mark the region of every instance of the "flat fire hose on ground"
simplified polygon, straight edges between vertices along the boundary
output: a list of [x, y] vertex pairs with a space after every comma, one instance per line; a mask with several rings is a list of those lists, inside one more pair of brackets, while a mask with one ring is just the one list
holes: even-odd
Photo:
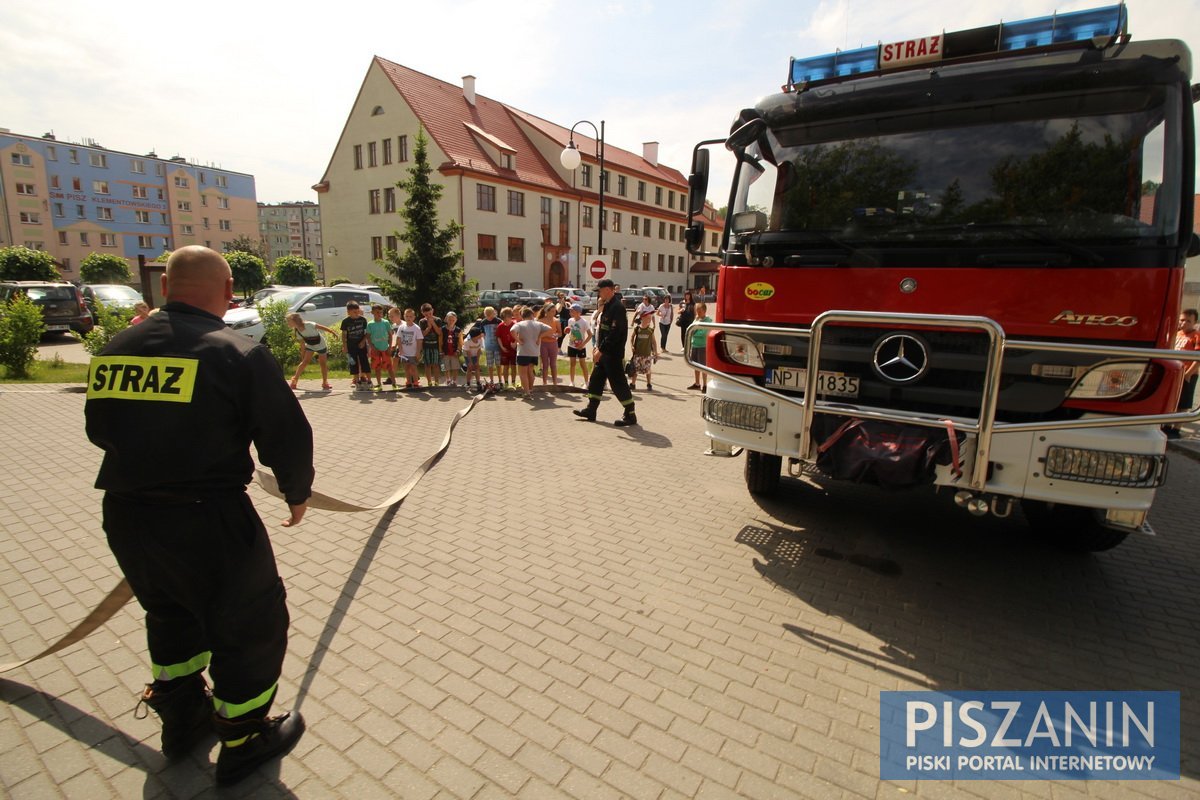
[[[472, 397], [471, 401], [454, 415], [437, 450], [422, 462], [409, 477], [391, 496], [376, 505], [366, 506], [351, 503], [314, 491], [308, 502], [309, 508], [340, 512], [356, 512], [382, 510], [401, 503], [423, 477], [448, 450], [455, 426], [474, 409], [478, 402], [494, 394], [495, 390], [490, 384], [483, 392]], [[31, 658], [0, 665], [0, 673], [11, 671], [58, 652], [80, 641], [106, 622], [134, 596], [127, 580], [122, 579], [84, 620], [59, 640]], [[257, 469], [256, 476], [260, 484], [271, 495], [284, 499], [273, 474]], [[553, 387], [561, 392], [566, 387]]]

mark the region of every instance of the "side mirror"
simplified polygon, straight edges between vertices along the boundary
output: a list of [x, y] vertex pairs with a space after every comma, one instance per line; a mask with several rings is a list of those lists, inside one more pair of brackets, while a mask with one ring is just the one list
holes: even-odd
[[704, 237], [705, 229], [703, 223], [699, 222], [693, 222], [685, 229], [685, 246], [688, 252], [694, 255], [701, 255], [704, 249]]
[[746, 148], [759, 139], [767, 129], [766, 123], [760, 118], [754, 118], [745, 123], [732, 132], [726, 141], [726, 147], [734, 151]]
[[316, 310], [316, 305], [313, 303], [307, 303], [302, 306], [301, 311], [308, 312]]
[[707, 195], [709, 176], [709, 162], [710, 156], [707, 149], [697, 146], [694, 151], [691, 172], [689, 179], [689, 215], [694, 216], [701, 214], [704, 209], [704, 205]]

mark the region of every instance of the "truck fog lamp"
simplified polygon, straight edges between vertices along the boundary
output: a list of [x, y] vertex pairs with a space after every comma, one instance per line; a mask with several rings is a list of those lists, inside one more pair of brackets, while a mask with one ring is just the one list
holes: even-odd
[[705, 397], [703, 402], [702, 411], [703, 419], [730, 428], [760, 432], [765, 432], [769, 421], [766, 407]]
[[1147, 364], [1139, 362], [1134, 363], [1112, 363], [1099, 366], [1087, 372], [1071, 391], [1070, 397], [1078, 399], [1116, 399], [1131, 394], [1138, 389], [1147, 371]]
[[1161, 485], [1165, 478], [1166, 466], [1165, 456], [1104, 451], [1058, 446], [1052, 446], [1048, 449], [1045, 461], [1045, 475], [1050, 478], [1113, 486], [1122, 486], [1138, 488], [1153, 488]]
[[764, 364], [761, 352], [756, 342], [748, 337], [736, 334], [723, 334], [720, 341], [724, 357], [727, 361], [745, 366], [762, 368]]

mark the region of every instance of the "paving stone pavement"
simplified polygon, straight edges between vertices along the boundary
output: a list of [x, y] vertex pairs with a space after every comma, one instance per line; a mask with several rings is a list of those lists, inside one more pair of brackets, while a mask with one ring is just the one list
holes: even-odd
[[[888, 493], [814, 479], [785, 479], [787, 501], [756, 501], [742, 488], [742, 460], [708, 457], [690, 372], [677, 354], [661, 362], [653, 393], [639, 392], [640, 428], [615, 429], [619, 406], [606, 399], [598, 425], [575, 420], [578, 394], [486, 400], [459, 425], [448, 452], [399, 508], [387, 513], [309, 513], [301, 527], [283, 529], [283, 505], [254, 485], [249, 489], [272, 534], [293, 619], [277, 708], [299, 707], [310, 726], [294, 753], [230, 790], [212, 788], [212, 747], [170, 766], [158, 754], [158, 724], [132, 714], [147, 671], [140, 611], [133, 603], [74, 648], [0, 677], [0, 794], [12, 798], [193, 797], [405, 798], [1038, 797], [1195, 797], [1200, 788], [1198, 634], [1200, 463], [1173, 453], [1170, 478], [1151, 517], [1157, 533], [1095, 556], [1063, 555], [1031, 539], [1019, 518], [973, 520], [934, 492]], [[1182, 693], [1184, 736], [1180, 782], [880, 782], [878, 776], [878, 702], [880, 690], [917, 689], [1167, 689]], [[59, 387], [3, 386], [0, 397], [6, 445], [0, 452], [0, 662], [34, 654], [75, 625], [120, 578], [99, 526], [99, 493], [91, 486], [100, 455], [83, 437], [82, 394]], [[355, 502], [386, 497], [437, 444], [466, 393], [443, 389], [409, 393], [304, 393], [301, 399], [315, 429], [319, 489]]]

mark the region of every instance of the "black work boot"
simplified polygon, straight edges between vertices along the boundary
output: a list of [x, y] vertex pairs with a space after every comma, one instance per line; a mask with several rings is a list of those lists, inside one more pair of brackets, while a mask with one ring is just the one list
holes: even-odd
[[274, 717], [233, 720], [213, 715], [213, 726], [222, 742], [216, 765], [216, 782], [221, 785], [229, 785], [242, 780], [263, 764], [290, 751], [299, 740], [305, 729], [304, 719], [297, 711]]
[[167, 681], [156, 681], [147, 685], [140, 698], [139, 705], [143, 703], [154, 711], [162, 722], [161, 749], [166, 759], [173, 760], [185, 756], [201, 741], [213, 731], [211, 720], [213, 709], [211, 694], [203, 677], [198, 673], [194, 675]]
[[595, 422], [597, 409], [599, 404], [599, 401], [592, 399], [585, 409], [576, 409], [572, 412], [577, 416], [589, 422]]
[[635, 426], [638, 424], [633, 404], [626, 407], [623, 417], [615, 421], [614, 425], [618, 427]]

